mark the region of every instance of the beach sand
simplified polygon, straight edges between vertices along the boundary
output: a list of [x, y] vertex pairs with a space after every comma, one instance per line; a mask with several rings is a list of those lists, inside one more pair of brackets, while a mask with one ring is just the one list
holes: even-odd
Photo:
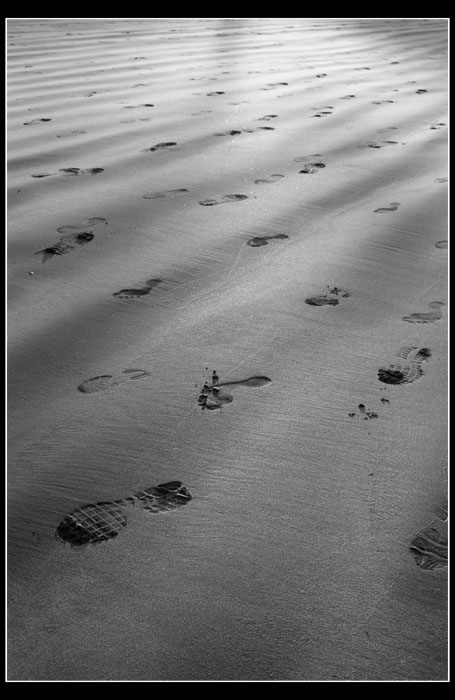
[[[10, 680], [447, 680], [447, 523], [440, 512], [447, 499], [447, 20], [191, 19], [140, 20], [8, 20], [8, 433], [8, 674]], [[127, 526], [111, 541], [75, 547], [56, 539], [56, 529], [68, 514], [86, 504], [115, 501], [168, 481], [180, 481], [193, 497], [185, 506], [159, 515], [126, 507]], [[424, 558], [408, 547], [428, 527], [433, 542]], [[231, 384], [213, 393], [212, 372], [223, 383], [267, 376], [259, 386]], [[206, 381], [214, 410], [204, 410], [197, 397]], [[379, 381], [379, 369], [400, 380], [396, 385]]]

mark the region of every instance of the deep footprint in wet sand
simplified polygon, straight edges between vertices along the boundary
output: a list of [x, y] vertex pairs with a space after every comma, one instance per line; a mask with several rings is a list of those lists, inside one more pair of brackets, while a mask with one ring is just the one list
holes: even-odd
[[389, 207], [384, 207], [374, 210], [375, 213], [384, 213], [396, 211], [400, 205], [400, 203], [398, 202], [392, 202]]
[[346, 298], [350, 298], [350, 293], [337, 287], [332, 287], [328, 286], [328, 290], [327, 293], [311, 297], [308, 297], [305, 301], [306, 304], [314, 306], [328, 306], [326, 305], [334, 306], [339, 304], [339, 297]]
[[435, 301], [428, 304], [428, 307], [432, 310], [428, 312], [413, 313], [408, 316], [403, 317], [403, 320], [410, 323], [428, 323], [436, 321], [442, 319], [442, 307], [446, 305], [442, 302]]
[[313, 174], [317, 172], [321, 169], [326, 167], [326, 165], [321, 162], [314, 162], [312, 163], [308, 163], [303, 169], [298, 172], [301, 174]]
[[180, 189], [176, 189], [163, 191], [153, 192], [149, 194], [143, 196], [144, 199], [155, 199], [168, 197], [172, 198], [173, 197], [181, 194], [188, 193], [188, 189], [182, 188]]
[[281, 174], [272, 174], [266, 178], [254, 180], [255, 184], [268, 184], [276, 182], [285, 177]]
[[247, 199], [247, 195], [239, 194], [228, 194], [216, 198], [199, 201], [199, 204], [203, 206], [213, 206], [226, 203], [231, 203]]
[[152, 289], [162, 283], [162, 279], [151, 279], [146, 282], [144, 287], [139, 289], [123, 289], [117, 292], [113, 293], [114, 297], [122, 299], [133, 299], [144, 296], [149, 294]]
[[220, 387], [228, 386], [233, 387], [239, 386], [256, 388], [265, 386], [272, 382], [267, 376], [253, 376], [244, 380], [240, 380], [224, 382], [220, 382], [216, 371], [212, 371], [212, 383], [205, 382], [198, 398], [198, 403], [202, 409], [215, 410], [222, 408], [224, 404], [232, 403], [234, 397], [221, 391]]
[[127, 519], [124, 510], [129, 507], [138, 507], [150, 513], [164, 513], [187, 504], [192, 498], [188, 491], [180, 481], [172, 481], [147, 488], [142, 491], [124, 499], [110, 502], [102, 502], [86, 505], [72, 512], [63, 519], [56, 529], [56, 539], [74, 546], [80, 546], [99, 543], [117, 537], [127, 525]]
[[447, 538], [441, 531], [444, 526], [441, 525], [437, 526], [430, 526], [422, 529], [416, 534], [409, 545], [409, 549], [414, 557], [416, 564], [421, 568], [425, 570], [432, 570], [440, 568], [444, 568], [448, 566], [448, 542]]
[[380, 368], [378, 371], [378, 380], [384, 383], [394, 385], [400, 385], [414, 382], [423, 376], [422, 363], [431, 357], [431, 351], [427, 348], [406, 347], [397, 352], [397, 356], [405, 360], [405, 362], [395, 363], [391, 364], [387, 367]]
[[77, 390], [82, 393], [95, 393], [107, 390], [129, 381], [145, 378], [150, 376], [150, 373], [146, 371], [138, 369], [127, 369], [120, 375], [115, 376], [111, 375], [101, 375], [86, 380], [77, 387]]

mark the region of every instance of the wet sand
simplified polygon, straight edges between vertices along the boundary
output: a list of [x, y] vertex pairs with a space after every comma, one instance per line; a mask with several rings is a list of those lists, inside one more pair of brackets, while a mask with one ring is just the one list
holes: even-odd
[[[443, 511], [447, 494], [447, 28], [446, 20], [161, 19], [153, 20], [35, 20], [8, 21], [8, 433], [8, 674], [10, 680], [445, 680], [447, 676], [447, 526]], [[88, 504], [119, 502], [118, 535], [99, 543], [73, 547], [55, 535], [68, 515]], [[125, 500], [146, 489], [178, 480], [192, 497], [182, 508], [156, 513]]]

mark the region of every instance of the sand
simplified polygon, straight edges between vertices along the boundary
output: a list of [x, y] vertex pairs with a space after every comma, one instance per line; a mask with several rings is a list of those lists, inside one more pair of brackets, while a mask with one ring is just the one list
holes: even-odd
[[[443, 556], [427, 555], [437, 568], [423, 569], [409, 547], [416, 535], [430, 526], [443, 541], [447, 526], [440, 511], [447, 499], [447, 101], [447, 20], [257, 19], [158, 19], [144, 20], [8, 20], [8, 433], [8, 675], [10, 680], [294, 680], [447, 680], [447, 573]], [[168, 481], [181, 481], [193, 498], [184, 507], [156, 515], [131, 506], [119, 536], [99, 544], [72, 546], [56, 539], [56, 529], [67, 515], [86, 504], [117, 500]], [[213, 370], [223, 383], [264, 376], [272, 381], [219, 387], [230, 399], [218, 403], [211, 387]], [[377, 372], [392, 367], [409, 380], [399, 384], [380, 383]], [[197, 397], [206, 381], [215, 410], [204, 410]]]

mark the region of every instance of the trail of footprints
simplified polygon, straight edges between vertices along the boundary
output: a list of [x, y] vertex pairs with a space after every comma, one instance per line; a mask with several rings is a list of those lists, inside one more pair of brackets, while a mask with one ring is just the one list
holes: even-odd
[[[56, 536], [61, 541], [77, 546], [102, 542], [117, 537], [127, 524], [127, 508], [137, 506], [150, 513], [162, 513], [187, 504], [192, 497], [179, 480], [148, 488], [127, 498], [110, 502], [100, 502], [84, 506], [67, 515], [58, 526]], [[397, 353], [393, 362], [378, 369], [377, 379], [384, 385], [403, 385], [413, 383], [423, 376], [423, 366], [431, 356], [430, 348], [404, 345]], [[202, 410], [217, 411], [235, 401], [231, 391], [244, 388], [260, 388], [269, 385], [272, 380], [262, 374], [231, 381], [222, 381], [214, 370], [210, 382], [205, 381], [196, 400]], [[447, 565], [447, 539], [441, 535], [437, 527], [427, 527], [416, 533], [409, 547], [417, 563], [423, 569], [433, 570]], [[56, 231], [63, 234], [58, 242], [37, 252], [44, 255], [43, 261], [55, 255], [61, 255], [89, 242], [95, 237], [92, 231], [83, 230], [107, 221], [101, 218], [93, 218], [80, 223], [61, 227]], [[116, 375], [100, 375], [84, 381], [76, 388], [81, 394], [90, 394], [103, 392], [139, 379], [150, 377], [150, 373], [141, 369], [127, 369]], [[306, 298], [305, 303], [311, 307], [336, 306], [350, 298], [350, 293], [336, 286], [327, 285], [326, 291]], [[415, 324], [434, 323], [442, 318], [443, 302], [435, 301], [428, 304], [428, 311], [418, 311], [403, 317], [404, 322]], [[114, 297], [125, 300], [136, 299], [147, 295], [163, 281], [159, 279], [149, 279], [141, 288], [126, 288], [113, 293]], [[316, 174], [327, 166], [321, 160], [321, 153], [295, 157], [295, 162], [304, 163], [298, 174]], [[240, 202], [249, 198], [244, 194], [226, 194], [198, 201], [201, 206], [207, 207]], [[154, 200], [178, 197], [190, 193], [185, 187], [151, 192], [142, 195], [143, 199]], [[289, 238], [287, 234], [280, 233], [273, 235], [254, 236], [245, 242], [252, 248], [267, 246], [270, 241], [281, 241]], [[380, 417], [377, 412], [360, 403], [357, 412], [348, 413], [349, 417], [368, 421]], [[64, 168], [57, 172], [69, 175], [94, 175], [103, 172], [103, 168]], [[260, 130], [275, 130], [270, 125], [252, 128], [234, 129], [215, 134], [215, 136], [235, 136]], [[148, 153], [168, 150], [178, 145], [175, 140], [157, 143], [141, 152]], [[268, 185], [279, 182], [285, 176], [279, 172], [254, 180], [255, 185]], [[391, 139], [378, 142], [368, 142], [357, 147], [376, 149], [399, 144]], [[373, 213], [383, 214], [397, 211], [401, 203], [393, 202], [377, 209]], [[328, 105], [314, 109], [313, 117], [321, 118], [332, 114], [333, 107]], [[289, 83], [268, 83], [262, 90], [273, 90]], [[62, 138], [83, 134], [85, 131], [69, 131], [56, 136]], [[268, 114], [255, 121], [268, 121], [277, 118], [277, 114]], [[448, 248], [448, 241], [442, 240], [433, 244], [438, 248]], [[137, 107], [153, 107], [152, 103], [140, 105], [125, 105], [125, 110]], [[447, 510], [441, 507], [438, 517], [442, 520], [447, 519]], [[31, 176], [35, 178], [48, 177], [57, 173], [44, 173]], [[221, 91], [206, 93], [210, 97], [226, 94]], [[212, 110], [201, 110], [192, 116], [209, 114]], [[36, 119], [26, 124], [52, 121], [49, 119]], [[380, 400], [383, 405], [391, 404], [384, 394]], [[351, 100], [357, 96], [349, 94], [338, 99]], [[393, 103], [395, 100], [382, 100], [373, 104]], [[397, 127], [378, 129], [379, 133], [390, 131]], [[445, 125], [439, 122], [430, 128], [440, 128]], [[438, 178], [435, 182], [446, 182], [448, 178]], [[416, 94], [425, 94], [427, 90], [419, 89]], [[324, 78], [327, 74], [317, 74], [316, 78]]]

